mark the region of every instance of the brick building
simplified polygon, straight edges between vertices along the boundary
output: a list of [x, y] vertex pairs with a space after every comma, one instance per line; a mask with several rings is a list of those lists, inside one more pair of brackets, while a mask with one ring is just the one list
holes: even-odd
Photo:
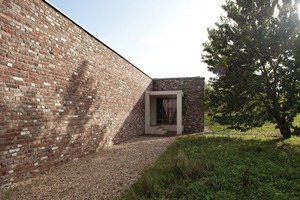
[[48, 170], [51, 166], [59, 165], [82, 156], [95, 152], [109, 146], [126, 140], [131, 137], [145, 133], [158, 134], [164, 134], [169, 131], [174, 131], [179, 134], [203, 131], [203, 110], [204, 79], [199, 77], [170, 79], [152, 79], [121, 56], [56, 9], [43, 0], [0, 0], [0, 172], [1, 176], [0, 186], [6, 186], [30, 176]]

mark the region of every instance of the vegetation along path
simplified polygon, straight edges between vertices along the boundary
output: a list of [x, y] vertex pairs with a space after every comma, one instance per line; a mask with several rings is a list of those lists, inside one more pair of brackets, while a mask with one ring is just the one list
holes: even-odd
[[0, 199], [108, 199], [115, 198], [127, 189], [131, 185], [137, 181], [145, 167], [154, 162], [167, 148], [175, 139], [175, 137], [151, 137], [139, 136], [128, 141], [101, 151], [92, 155], [89, 155], [61, 166], [54, 168], [47, 173], [16, 184], [12, 188], [6, 189], [0, 189]]

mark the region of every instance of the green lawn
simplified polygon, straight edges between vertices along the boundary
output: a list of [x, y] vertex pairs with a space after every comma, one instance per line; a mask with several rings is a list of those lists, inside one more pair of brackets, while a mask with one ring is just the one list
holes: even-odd
[[[211, 130], [216, 133], [222, 133], [226, 132], [227, 134], [228, 132], [235, 133], [240, 131], [229, 129], [225, 126], [213, 121], [208, 115], [206, 112], [205, 117], [205, 126], [211, 127], [210, 128]], [[269, 122], [266, 122], [262, 127], [254, 128], [248, 131], [246, 132], [248, 133], [253, 133], [251, 134], [259, 133], [257, 134], [264, 133], [262, 134], [273, 133], [280, 133], [279, 129], [275, 129], [275, 124], [273, 124]], [[300, 115], [298, 115], [295, 119], [294, 124], [295, 126], [299, 126], [300, 128]]]
[[177, 139], [159, 159], [155, 164], [146, 170], [139, 181], [133, 185], [121, 199], [194, 199], [256, 199], [270, 199], [274, 200], [279, 199], [299, 200], [300, 192], [300, 185], [299, 181], [300, 175], [300, 138], [294, 137], [283, 141], [279, 138], [267, 136], [241, 135], [218, 135], [217, 134], [202, 136], [184, 136]]

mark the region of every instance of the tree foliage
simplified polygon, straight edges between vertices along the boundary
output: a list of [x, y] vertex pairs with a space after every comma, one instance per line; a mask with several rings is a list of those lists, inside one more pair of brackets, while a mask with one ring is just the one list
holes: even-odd
[[211, 113], [214, 119], [222, 124], [230, 125], [230, 127], [244, 131], [254, 127], [258, 127], [262, 125], [267, 121], [275, 123], [280, 130], [283, 137], [288, 138], [299, 129], [292, 124], [295, 117], [300, 111], [300, 26], [298, 8], [300, 0], [227, 0], [223, 8], [227, 15], [221, 17], [221, 22], [216, 23], [216, 28], [208, 30], [208, 42], [204, 43], [204, 52], [202, 56], [203, 61], [208, 64], [208, 69], [217, 76], [209, 81], [213, 89], [208, 93]]

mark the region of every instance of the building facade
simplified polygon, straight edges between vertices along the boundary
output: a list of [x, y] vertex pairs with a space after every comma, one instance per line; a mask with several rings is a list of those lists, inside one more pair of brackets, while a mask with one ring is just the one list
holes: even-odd
[[[106, 147], [126, 140], [132, 137], [145, 133], [146, 127], [146, 112], [148, 108], [151, 126], [169, 124], [175, 127], [166, 130], [184, 133], [199, 132], [203, 130], [203, 92], [204, 82], [203, 78], [157, 79], [152, 79], [117, 53], [45, 1], [35, 0], [0, 0], [0, 170], [0, 187], [8, 186], [12, 183], [45, 171], [52, 167], [100, 150]], [[177, 105], [180, 101], [175, 92], [181, 93], [181, 110]], [[151, 103], [151, 107], [145, 107], [147, 101]], [[163, 91], [167, 92], [154, 95]]]
[[204, 78], [198, 77], [191, 77], [187, 78], [176, 78], [154, 79], [152, 80], [153, 86], [152, 91], [146, 91], [145, 116], [145, 134], [166, 134], [169, 132], [174, 132], [177, 134], [203, 132], [204, 128]]

